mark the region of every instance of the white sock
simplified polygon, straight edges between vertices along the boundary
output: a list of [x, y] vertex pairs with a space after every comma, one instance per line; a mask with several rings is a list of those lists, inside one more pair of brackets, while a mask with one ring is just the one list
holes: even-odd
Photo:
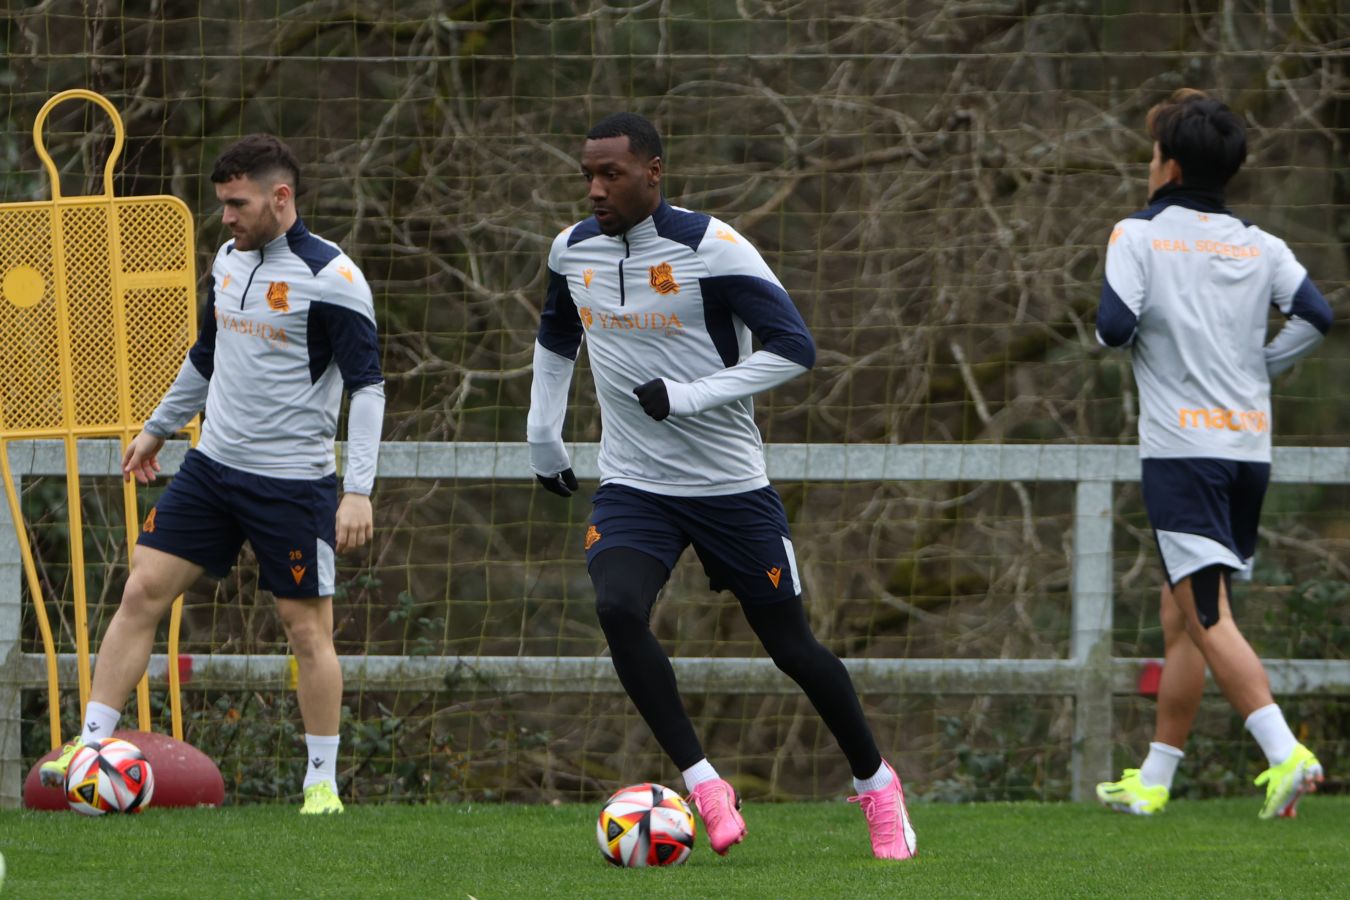
[[878, 790], [890, 784], [894, 777], [890, 769], [883, 761], [876, 773], [866, 779], [853, 778], [853, 782], [856, 792], [861, 793], [869, 791]]
[[1146, 786], [1163, 786], [1170, 791], [1177, 768], [1184, 755], [1182, 750], [1158, 741], [1150, 742], [1150, 749], [1140, 769], [1140, 780]]
[[87, 703], [81, 737], [81, 742], [86, 743], [111, 737], [116, 729], [121, 716], [121, 711], [98, 702], [91, 700]]
[[686, 790], [692, 792], [699, 784], [716, 780], [720, 777], [715, 769], [705, 757], [690, 768], [683, 770], [682, 774], [686, 786]]
[[306, 734], [307, 766], [303, 787], [307, 788], [316, 783], [327, 780], [336, 792], [336, 766], [340, 739], [339, 735], [327, 736], [318, 736]]
[[1254, 711], [1246, 720], [1245, 726], [1257, 741], [1272, 767], [1279, 765], [1287, 760], [1299, 743], [1289, 727], [1278, 705], [1273, 703]]

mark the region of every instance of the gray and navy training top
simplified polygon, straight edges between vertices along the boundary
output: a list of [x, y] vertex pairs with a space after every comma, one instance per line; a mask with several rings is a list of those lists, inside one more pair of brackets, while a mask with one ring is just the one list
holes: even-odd
[[[603, 423], [599, 464], [601, 480], [667, 495], [694, 496], [732, 494], [768, 485], [761, 438], [754, 421], [752, 396], [807, 371], [815, 361], [815, 346], [804, 321], [781, 284], [752, 245], [726, 222], [662, 202], [653, 214], [620, 236], [603, 235], [593, 217], [567, 228], [554, 240], [548, 261], [549, 285], [537, 337], [528, 430], [533, 470], [547, 476], [569, 467], [561, 436], [573, 363], [585, 338]], [[645, 414], [632, 389], [657, 377], [665, 380], [671, 404], [671, 417], [658, 422]], [[752, 336], [762, 349], [753, 351]]]
[[333, 243], [313, 235], [299, 219], [289, 230], [257, 250], [239, 250], [229, 241], [216, 253], [207, 290], [207, 303], [199, 333], [175, 381], [144, 427], [150, 434], [170, 437], [204, 407], [205, 413], [198, 450], [221, 464], [268, 477], [313, 480], [335, 472], [334, 442], [343, 389], [352, 395], [344, 485], [348, 492], [370, 494], [377, 460], [384, 396], [372, 296], [361, 270]]
[[[1229, 213], [1220, 195], [1169, 185], [1155, 194], [1150, 207], [1116, 224], [1109, 240], [1097, 325], [1098, 341], [1109, 347], [1132, 346], [1133, 366], [1140, 397], [1139, 438], [1142, 458], [1202, 457], [1268, 463], [1271, 457], [1270, 379], [1289, 368], [1321, 340], [1333, 322], [1330, 308], [1286, 243]], [[1266, 344], [1268, 310], [1273, 304], [1289, 319], [1273, 340]]]

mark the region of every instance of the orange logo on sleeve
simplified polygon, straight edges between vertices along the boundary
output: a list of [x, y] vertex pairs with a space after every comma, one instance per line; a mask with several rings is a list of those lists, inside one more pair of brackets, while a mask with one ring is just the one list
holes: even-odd
[[227, 273], [223, 278], [221, 288], [222, 291], [226, 289], [229, 285], [231, 281], [231, 275]]
[[593, 268], [586, 268], [582, 273], [585, 288], [589, 288], [595, 273]]
[[666, 261], [658, 265], [650, 267], [650, 284], [657, 293], [662, 295], [679, 292], [680, 287], [674, 278], [671, 264]]
[[584, 549], [589, 550], [594, 544], [600, 540], [602, 536], [593, 525], [589, 525], [584, 540]]
[[715, 232], [715, 237], [722, 240], [727, 241], [734, 244], [738, 243], [735, 233], [726, 228], [720, 228]]
[[267, 290], [266, 299], [271, 309], [275, 311], [284, 312], [289, 312], [288, 296], [289, 288], [287, 282], [270, 282]]
[[342, 277], [350, 283], [352, 283], [354, 279], [352, 271], [350, 268], [344, 265], [345, 266], [338, 266], [337, 271]]
[[151, 510], [145, 520], [142, 527], [143, 532], [148, 533], [153, 533], [155, 530], [155, 520], [157, 509], [157, 507]]
[[1117, 227], [1112, 232], [1109, 239], [1109, 245], [1115, 245], [1123, 233], [1123, 228]]
[[765, 573], [775, 588], [779, 587], [782, 571], [781, 567], [776, 566], [769, 570]]

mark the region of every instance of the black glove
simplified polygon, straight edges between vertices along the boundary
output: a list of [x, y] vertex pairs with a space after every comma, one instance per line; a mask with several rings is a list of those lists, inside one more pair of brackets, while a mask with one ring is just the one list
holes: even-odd
[[550, 476], [536, 475], [539, 482], [545, 489], [564, 498], [571, 497], [578, 487], [578, 482], [572, 469], [570, 467], [557, 474]]
[[634, 388], [633, 391], [646, 414], [656, 421], [662, 421], [670, 415], [670, 404], [668, 391], [665, 383], [660, 377]]

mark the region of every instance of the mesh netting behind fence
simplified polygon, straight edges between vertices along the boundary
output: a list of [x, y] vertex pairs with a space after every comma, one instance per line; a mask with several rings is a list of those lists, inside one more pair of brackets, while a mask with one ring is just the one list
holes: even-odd
[[[1348, 297], [1350, 102], [1344, 15], [1331, 3], [832, 2], [568, 3], [356, 3], [45, 4], [0, 23], [5, 55], [0, 202], [40, 199], [47, 189], [29, 139], [33, 118], [48, 96], [74, 85], [103, 92], [120, 108], [129, 132], [118, 193], [175, 193], [196, 213], [201, 270], [224, 238], [207, 174], [215, 154], [241, 134], [265, 129], [285, 136], [305, 164], [302, 216], [360, 263], [375, 289], [389, 399], [385, 441], [523, 440], [530, 360], [551, 237], [587, 212], [576, 157], [589, 124], [617, 108], [648, 114], [665, 136], [668, 198], [726, 219], [757, 245], [802, 310], [821, 351], [816, 369], [756, 403], [766, 442], [1131, 443], [1136, 405], [1126, 358], [1095, 351], [1092, 326], [1109, 230], [1146, 200], [1145, 110], [1182, 84], [1216, 91], [1251, 123], [1251, 156], [1229, 199], [1244, 216], [1285, 238], [1338, 310]], [[779, 484], [792, 520], [814, 627], [840, 655], [906, 658], [1063, 657], [1069, 644], [1070, 483]], [[603, 649], [579, 547], [587, 511], [518, 482], [384, 481], [378, 485], [375, 545], [342, 561], [337, 611], [339, 652], [378, 655], [598, 655]], [[343, 779], [359, 797], [596, 796], [620, 780], [673, 776], [623, 695], [509, 695], [451, 677], [439, 692], [372, 693], [350, 684]], [[875, 731], [920, 793], [942, 798], [1065, 796], [1072, 713], [1066, 697], [868, 696]], [[1237, 597], [1258, 649], [1269, 656], [1344, 658], [1347, 488], [1280, 486], [1269, 499], [1258, 582]], [[688, 701], [717, 764], [742, 775], [752, 795], [831, 796], [847, 787], [845, 764], [803, 699], [780, 696], [691, 696]], [[232, 693], [188, 691], [190, 739], [220, 759], [234, 800], [295, 794], [303, 761], [292, 694], [276, 690]], [[285, 653], [284, 638], [246, 557], [233, 576], [192, 593], [185, 621], [185, 652]], [[1350, 444], [1342, 387], [1350, 380], [1345, 328], [1274, 388], [1278, 443], [1330, 446]], [[1156, 592], [1161, 576], [1135, 486], [1116, 487], [1117, 655], [1159, 655]], [[710, 595], [695, 561], [684, 560], [656, 611], [655, 629], [674, 655], [752, 656], [760, 653], [730, 597]], [[32, 480], [25, 493], [64, 650], [72, 647], [64, 573], [61, 479]], [[105, 628], [125, 573], [114, 487], [91, 479], [84, 502], [97, 531], [95, 630]], [[110, 144], [101, 115], [73, 105], [48, 135], [71, 194], [86, 188]], [[1345, 701], [1305, 699], [1296, 706], [1331, 769], [1344, 753]], [[600, 426], [583, 353], [566, 434], [593, 442]], [[1150, 700], [1118, 702], [1122, 754], [1132, 759], [1147, 738]], [[1252, 750], [1222, 712], [1202, 720], [1219, 760], [1251, 760]], [[26, 695], [25, 750], [46, 749], [42, 697]], [[1197, 791], [1220, 792], [1247, 762], [1192, 772]], [[40, 650], [27, 613], [24, 650]]]

